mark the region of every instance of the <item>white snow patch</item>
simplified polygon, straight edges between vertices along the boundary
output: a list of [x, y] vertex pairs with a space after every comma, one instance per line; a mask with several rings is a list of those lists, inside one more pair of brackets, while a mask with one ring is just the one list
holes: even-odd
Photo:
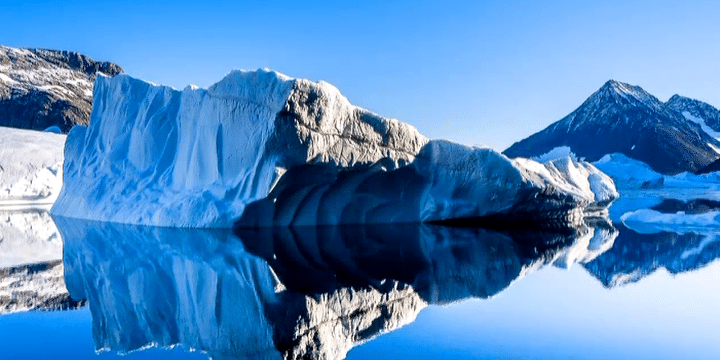
[[717, 148], [719, 147], [713, 145], [712, 143], [708, 142], [707, 145], [711, 148], [717, 153], [720, 154], [720, 148]]
[[[714, 138], [720, 140], [720, 133], [714, 130], [706, 124], [704, 119], [699, 117], [694, 116], [687, 111], [683, 111], [682, 114], [687, 120], [694, 122], [700, 125], [703, 131], [704, 131], [709, 135]], [[713, 149], [717, 150], [714, 146]]]
[[12, 84], [17, 82], [11, 78], [7, 75], [2, 73], [0, 73], [0, 82], [3, 82], [7, 84]]

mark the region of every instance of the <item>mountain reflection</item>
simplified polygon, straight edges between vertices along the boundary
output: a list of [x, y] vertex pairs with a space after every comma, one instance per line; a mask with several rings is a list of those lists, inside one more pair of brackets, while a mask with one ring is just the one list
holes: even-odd
[[586, 269], [606, 287], [610, 288], [636, 282], [663, 268], [673, 275], [702, 268], [720, 257], [720, 234], [711, 230], [707, 233], [689, 232], [673, 232], [663, 231], [655, 233], [640, 233], [621, 225], [617, 225], [619, 233], [612, 247], [594, 260], [583, 265]]
[[488, 298], [498, 293], [523, 276], [547, 264], [566, 267], [575, 262], [587, 263], [612, 245], [618, 232], [606, 224], [595, 224], [561, 232], [520, 231], [516, 232], [420, 225], [319, 227], [224, 231], [142, 227], [57, 218], [56, 222], [64, 240], [65, 281], [72, 299], [88, 300], [92, 316], [94, 341], [97, 349], [125, 353], [153, 346], [170, 347], [177, 345], [205, 352], [213, 358], [304, 358], [341, 359], [354, 345], [412, 322], [420, 311], [429, 304], [441, 304], [471, 298]]

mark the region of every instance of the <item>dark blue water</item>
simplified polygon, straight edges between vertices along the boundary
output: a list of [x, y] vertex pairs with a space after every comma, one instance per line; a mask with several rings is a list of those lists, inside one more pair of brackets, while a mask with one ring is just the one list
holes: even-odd
[[318, 228], [257, 231], [196, 231], [128, 226], [57, 219], [63, 237], [65, 282], [72, 299], [89, 301], [87, 306], [75, 311], [29, 312], [0, 316], [0, 358], [108, 359], [125, 353], [124, 359], [254, 359], [258, 358], [397, 359], [549, 359], [720, 359], [720, 310], [720, 242], [714, 239], [719, 234], [675, 233], [639, 234], [626, 228], [599, 223], [574, 229], [546, 231], [507, 231], [419, 226]]

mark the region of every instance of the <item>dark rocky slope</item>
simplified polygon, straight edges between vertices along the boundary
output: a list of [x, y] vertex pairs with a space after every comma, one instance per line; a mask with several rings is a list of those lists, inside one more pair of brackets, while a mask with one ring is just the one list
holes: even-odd
[[25, 49], [0, 46], [0, 126], [4, 126], [27, 129], [43, 130], [51, 126], [57, 126], [66, 134], [73, 125], [89, 123], [92, 106], [92, 96], [94, 80], [98, 72], [113, 76], [122, 72], [121, 68], [113, 63], [96, 61], [76, 52], [39, 49]]

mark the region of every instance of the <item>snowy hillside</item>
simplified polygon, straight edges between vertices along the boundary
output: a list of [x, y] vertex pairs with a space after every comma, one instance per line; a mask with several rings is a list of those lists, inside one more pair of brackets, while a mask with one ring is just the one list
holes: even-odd
[[[207, 90], [189, 87], [182, 91], [152, 84], [124, 75], [112, 78], [100, 76], [96, 82], [92, 120], [89, 127], [75, 127], [67, 137], [64, 189], [51, 211], [57, 215], [95, 220], [137, 224], [185, 227], [231, 227], [250, 203], [265, 199], [277, 183], [292, 183], [299, 193], [286, 192], [275, 197], [282, 212], [292, 215], [299, 205], [303, 224], [324, 223], [315, 215], [321, 208], [336, 213], [336, 217], [324, 218], [331, 223], [352, 223], [444, 220], [506, 213], [511, 210], [541, 211], [544, 215], [576, 208], [605, 206], [617, 196], [612, 182], [591, 165], [571, 160], [542, 165], [533, 161], [511, 161], [492, 150], [470, 148], [442, 141], [430, 142], [412, 126], [351, 105], [338, 89], [327, 83], [296, 79], [268, 70], [232, 72]], [[330, 208], [316, 201], [324, 193], [322, 189], [305, 199], [305, 193], [316, 185], [335, 181], [326, 177], [330, 172], [353, 170], [350, 174], [356, 179], [338, 184], [342, 195], [328, 197]], [[388, 205], [402, 196], [403, 189], [407, 189], [407, 204], [395, 204], [401, 207], [416, 206], [409, 211], [394, 217]], [[384, 173], [366, 197], [361, 183], [371, 174], [367, 171]], [[256, 216], [273, 215], [261, 223], [289, 224], [293, 221], [274, 221], [274, 210], [260, 209]], [[497, 195], [503, 191], [513, 191], [508, 199]], [[320, 166], [309, 172], [302, 172], [309, 165]]]
[[720, 137], [720, 110], [706, 103], [693, 99], [674, 94], [665, 105], [681, 114], [687, 119], [700, 125], [705, 132], [717, 139]]
[[580, 157], [595, 161], [607, 154], [619, 153], [647, 164], [655, 171], [666, 174], [673, 174], [685, 171], [697, 171], [719, 158], [720, 142], [715, 138], [716, 132], [704, 124], [700, 116], [715, 116], [711, 106], [695, 101], [685, 101], [675, 96], [666, 104], [639, 87], [611, 80], [604, 85], [573, 112], [539, 132], [514, 144], [503, 153], [511, 157], [531, 157], [546, 153], [557, 147], [568, 146]]
[[0, 46], [0, 126], [40, 130], [57, 125], [63, 132], [67, 132], [74, 124], [88, 124], [92, 105], [92, 94], [94, 79], [99, 72], [112, 76], [122, 72], [122, 68], [112, 63], [95, 61], [77, 52], [36, 49], [25, 49]]
[[44, 206], [49, 207], [57, 197], [62, 186], [63, 158], [63, 150], [66, 136], [52, 133], [0, 127], [0, 210], [31, 206]]

